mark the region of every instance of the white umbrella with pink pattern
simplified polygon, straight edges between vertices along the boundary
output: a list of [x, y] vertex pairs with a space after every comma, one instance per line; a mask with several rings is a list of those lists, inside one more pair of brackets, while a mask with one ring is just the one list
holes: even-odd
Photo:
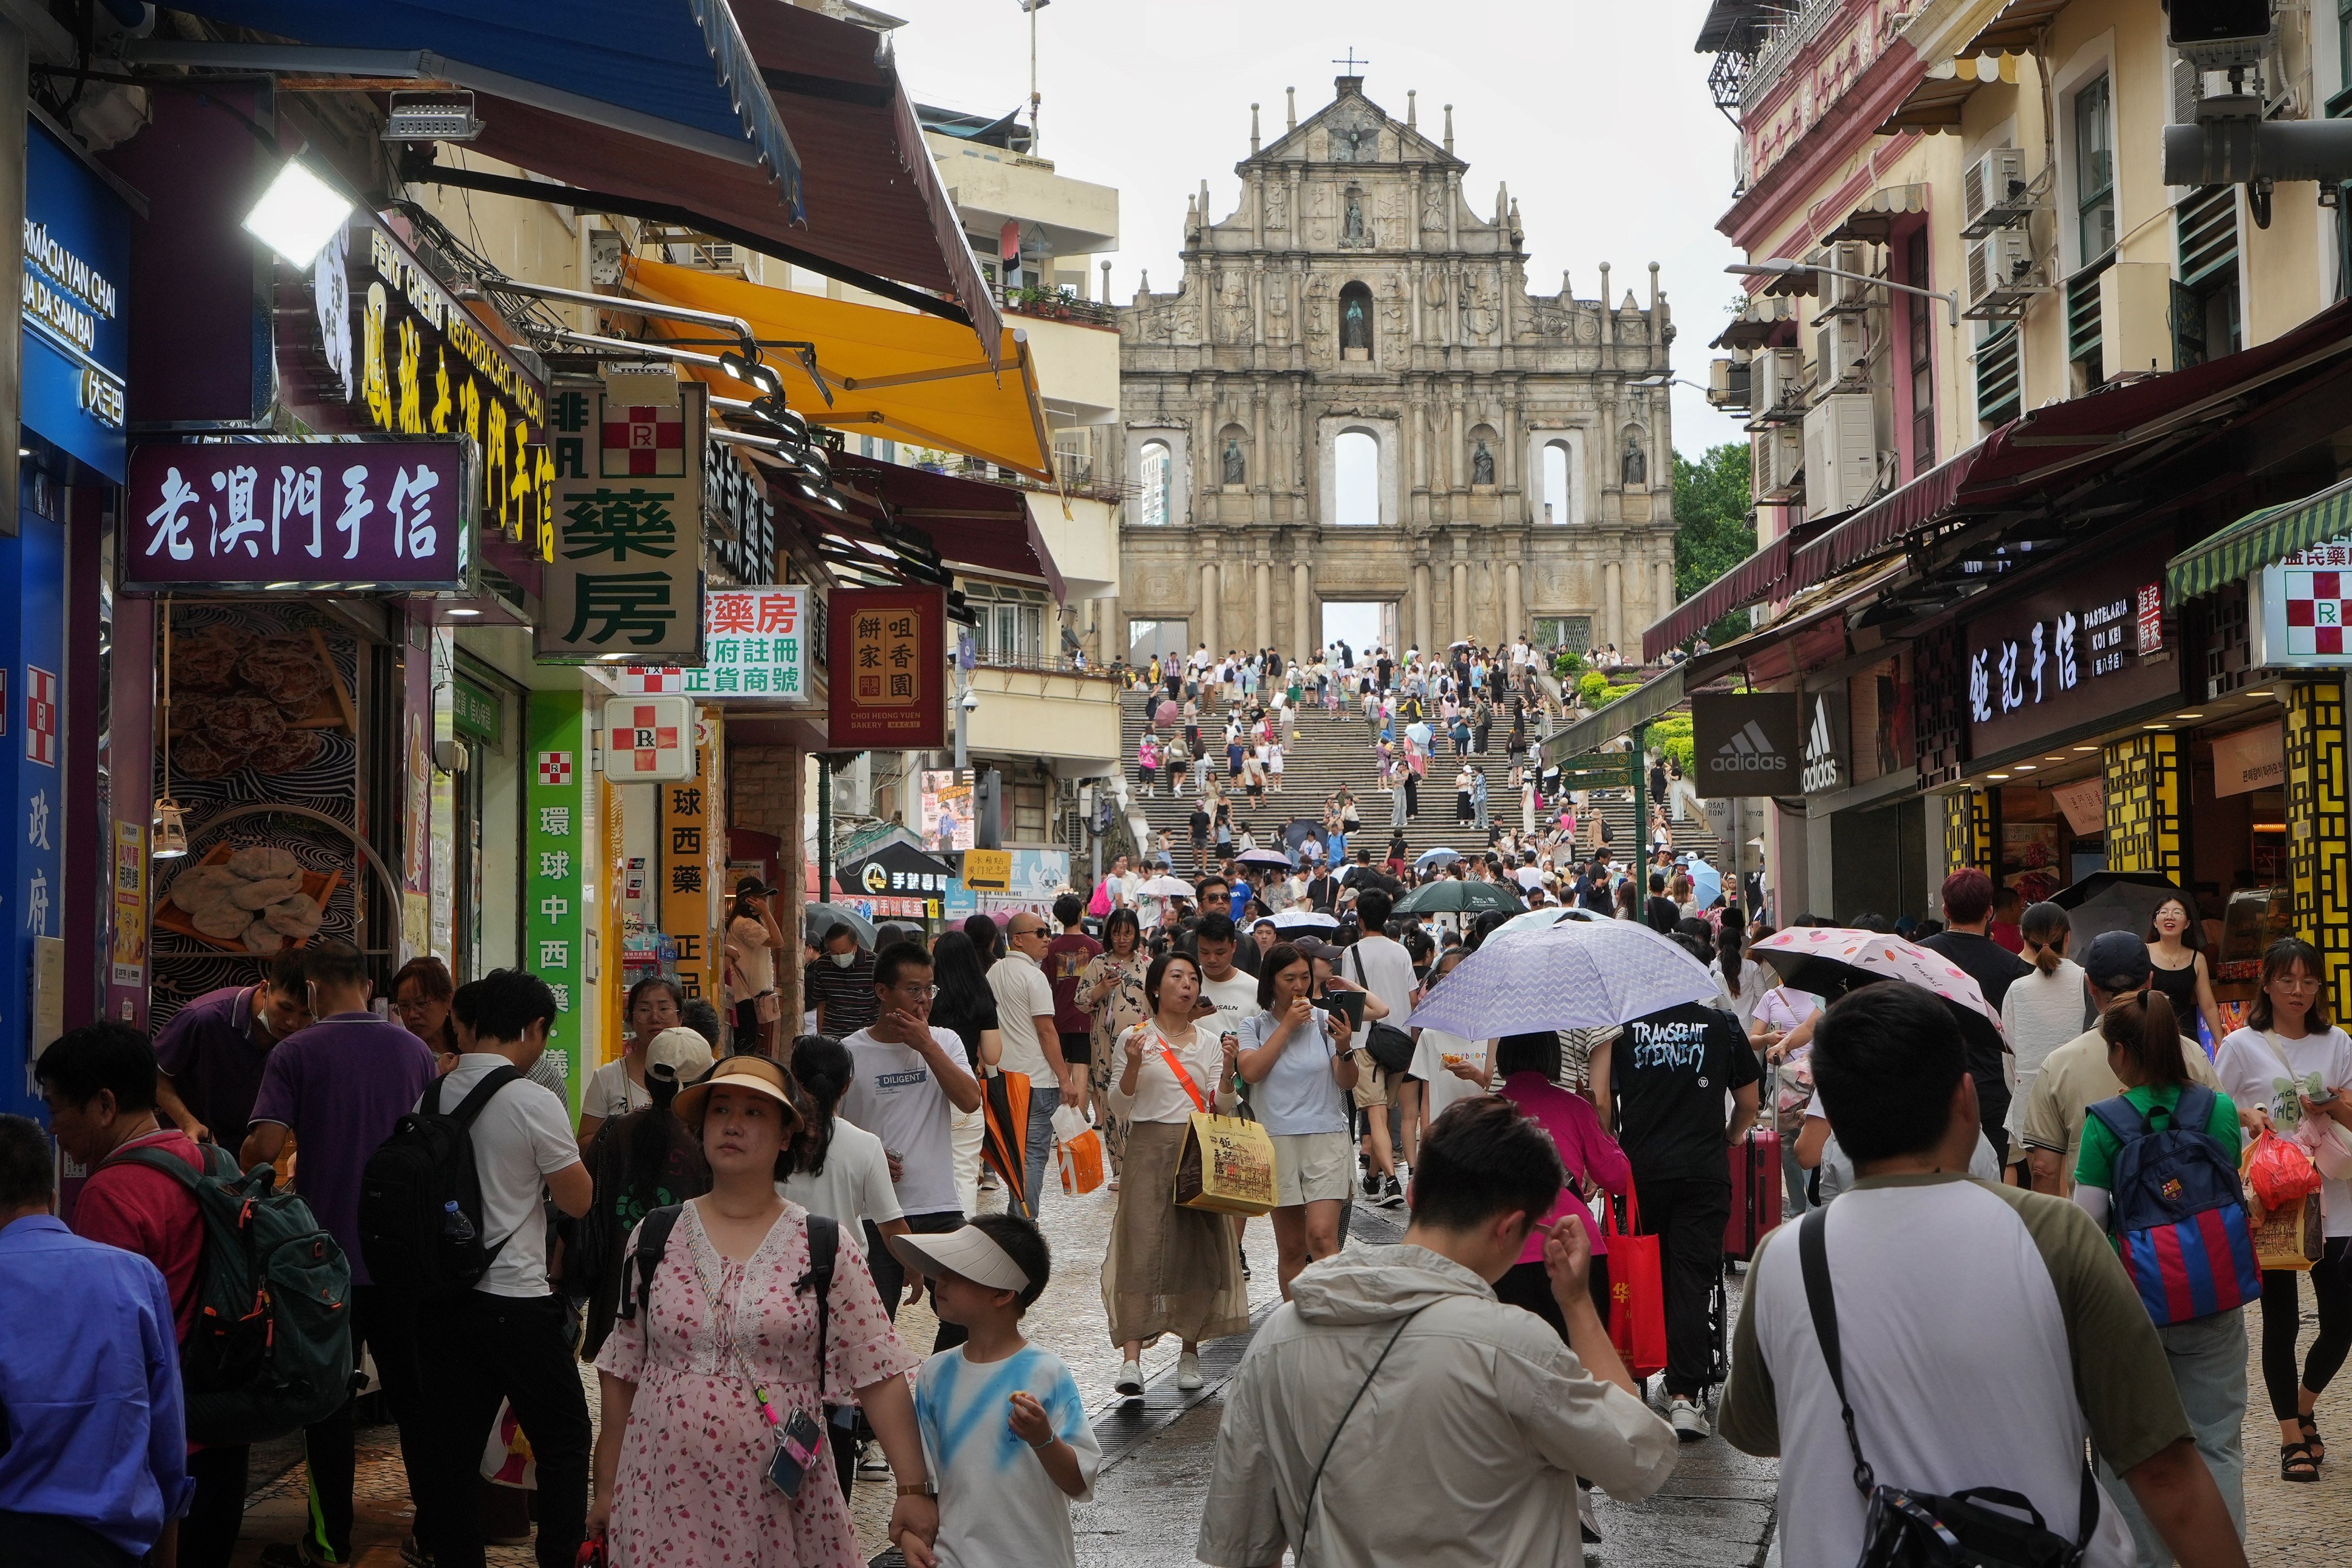
[[1894, 936], [1864, 930], [1829, 927], [1793, 927], [1780, 931], [1751, 947], [1752, 957], [1775, 968], [1785, 985], [1831, 999], [1863, 985], [1879, 980], [1901, 980], [1924, 988], [1958, 1007], [1975, 1012], [2000, 1028], [2000, 1013], [1987, 1002], [1975, 980], [1940, 953]]

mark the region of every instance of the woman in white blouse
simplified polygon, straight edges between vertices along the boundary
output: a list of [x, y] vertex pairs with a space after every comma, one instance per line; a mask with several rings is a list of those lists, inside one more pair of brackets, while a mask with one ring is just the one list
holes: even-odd
[[1247, 1330], [1248, 1306], [1234, 1228], [1226, 1215], [1174, 1205], [1176, 1165], [1194, 1111], [1231, 1108], [1238, 1041], [1193, 1018], [1201, 994], [1201, 974], [1192, 957], [1174, 951], [1153, 960], [1143, 985], [1153, 1016], [1122, 1034], [1118, 1044], [1119, 1076], [1110, 1089], [1109, 1108], [1127, 1126], [1123, 1176], [1101, 1280], [1111, 1340], [1125, 1352], [1114, 1390], [1124, 1399], [1142, 1398], [1141, 1351], [1163, 1334], [1176, 1333], [1181, 1341], [1178, 1386], [1188, 1391], [1202, 1386], [1197, 1351], [1200, 1342]]
[[2003, 1033], [2011, 1047], [2007, 1058], [2014, 1077], [2007, 1129], [2012, 1152], [2020, 1151], [2023, 1119], [2041, 1065], [2052, 1050], [2081, 1036], [2092, 1025], [2082, 967], [2066, 957], [2072, 930], [2066, 910], [2053, 903], [2041, 902], [2025, 909], [2020, 922], [2023, 958], [2035, 965], [2033, 972], [2011, 982], [2001, 1005]]

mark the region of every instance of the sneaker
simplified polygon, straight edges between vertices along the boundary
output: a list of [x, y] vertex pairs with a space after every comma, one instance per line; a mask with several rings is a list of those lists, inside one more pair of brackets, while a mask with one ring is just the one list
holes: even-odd
[[1596, 1544], [1601, 1542], [1602, 1536], [1598, 1525], [1590, 1489], [1580, 1485], [1577, 1493], [1577, 1507], [1582, 1542], [1587, 1545]]
[[1199, 1390], [1204, 1385], [1200, 1368], [1200, 1360], [1197, 1352], [1183, 1352], [1180, 1356], [1177, 1384], [1178, 1389], [1188, 1392]]
[[1240, 1271], [1245, 1281], [1253, 1279], [1251, 1268], [1246, 1253], [1243, 1251], [1238, 1253]]
[[1396, 1177], [1390, 1175], [1382, 1179], [1381, 1192], [1376, 1201], [1380, 1206], [1390, 1208], [1402, 1207], [1404, 1201], [1403, 1190]]
[[1378, 1203], [1381, 1195], [1381, 1178], [1376, 1171], [1367, 1168], [1363, 1173], [1360, 1183], [1360, 1189], [1367, 1203]]
[[1668, 1420], [1678, 1438], [1685, 1444], [1700, 1442], [1710, 1436], [1710, 1427], [1705, 1414], [1696, 1404], [1680, 1395], [1670, 1399]]
[[869, 1439], [858, 1443], [856, 1452], [856, 1473], [863, 1475], [883, 1476], [890, 1473], [888, 1462], [875, 1440]]
[[1143, 1381], [1139, 1362], [1130, 1359], [1123, 1362], [1114, 1385], [1115, 1391], [1122, 1399], [1139, 1402], [1143, 1396]]

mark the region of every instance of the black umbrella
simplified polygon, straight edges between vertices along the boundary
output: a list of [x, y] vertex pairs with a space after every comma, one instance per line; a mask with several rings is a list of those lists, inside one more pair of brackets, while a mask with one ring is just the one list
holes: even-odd
[[1526, 909], [1523, 900], [1502, 884], [1449, 878], [1414, 889], [1394, 906], [1394, 913], [1408, 914], [1496, 910], [1515, 914]]
[[2092, 874], [2053, 894], [2050, 900], [2069, 910], [2069, 921], [2074, 944], [2084, 945], [2095, 936], [2110, 931], [2126, 931], [2142, 937], [2148, 931], [2157, 907], [2168, 900], [2179, 900], [2189, 908], [2188, 895], [2170, 878], [2160, 872], [2104, 870]]

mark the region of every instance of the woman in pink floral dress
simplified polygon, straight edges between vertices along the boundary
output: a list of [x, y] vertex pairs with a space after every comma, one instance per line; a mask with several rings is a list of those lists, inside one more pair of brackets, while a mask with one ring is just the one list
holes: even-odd
[[[674, 1110], [700, 1136], [715, 1178], [710, 1194], [682, 1205], [642, 1312], [616, 1323], [597, 1359], [604, 1405], [588, 1531], [604, 1535], [614, 1568], [856, 1568], [862, 1563], [849, 1513], [823, 1439], [794, 1499], [784, 1496], [765, 1477], [775, 1440], [752, 1393], [756, 1380], [783, 1423], [803, 1410], [823, 1426], [825, 1405], [861, 1404], [899, 1483], [888, 1539], [912, 1532], [927, 1546], [937, 1533], [937, 1514], [906, 1377], [921, 1361], [895, 1336], [859, 1251], [844, 1240], [833, 1276], [822, 1392], [816, 1368], [817, 1314], [810, 1293], [793, 1287], [809, 1270], [807, 1211], [777, 1194], [776, 1162], [801, 1121], [789, 1073], [768, 1058], [740, 1056], [722, 1060], [704, 1081], [679, 1093]], [[632, 1261], [624, 1288], [634, 1301], [637, 1275]]]

